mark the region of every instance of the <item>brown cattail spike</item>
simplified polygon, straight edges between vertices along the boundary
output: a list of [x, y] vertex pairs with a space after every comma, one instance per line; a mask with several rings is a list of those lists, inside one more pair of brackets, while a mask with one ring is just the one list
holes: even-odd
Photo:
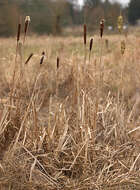
[[102, 39], [104, 28], [104, 20], [103, 18], [100, 22], [100, 36]]
[[33, 53], [31, 53], [25, 63], [26, 64], [29, 62], [33, 55]]
[[60, 61], [58, 56], [57, 59], [57, 69], [59, 69], [59, 61]]
[[21, 23], [18, 24], [17, 39], [17, 41], [18, 43], [20, 39], [21, 27]]
[[86, 24], [84, 24], [84, 45], [86, 45], [86, 41], [87, 29]]
[[89, 48], [90, 52], [92, 50], [93, 42], [93, 38], [91, 38], [90, 43], [90, 50]]
[[40, 64], [41, 66], [43, 62], [45, 57], [45, 52], [43, 50], [42, 55], [42, 56], [40, 60]]

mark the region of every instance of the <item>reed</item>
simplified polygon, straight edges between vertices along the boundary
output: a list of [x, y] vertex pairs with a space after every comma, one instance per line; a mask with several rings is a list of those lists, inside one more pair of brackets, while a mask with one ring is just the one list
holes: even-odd
[[90, 39], [89, 54], [89, 62], [90, 64], [91, 51], [92, 51], [93, 43], [93, 38]]
[[59, 77], [59, 71], [60, 63], [60, 59], [57, 55], [56, 66], [56, 94], [58, 97], [59, 93], [58, 95], [59, 91], [59, 81], [58, 83]]
[[31, 19], [30, 20], [30, 16], [26, 16], [24, 26], [24, 34], [23, 43], [24, 45], [27, 33]]
[[102, 19], [101, 18], [100, 25], [100, 34], [101, 42], [100, 55], [100, 79], [99, 79], [101, 83], [101, 86], [103, 86], [104, 76], [104, 66], [102, 66], [102, 57], [103, 43], [103, 39], [102, 41], [104, 30], [104, 21], [106, 20]]
[[102, 38], [104, 30], [104, 19], [101, 19], [100, 24], [100, 37]]
[[87, 52], [86, 51], [87, 37], [87, 25], [85, 23], [83, 27], [83, 31], [84, 45], [84, 55], [85, 53], [84, 58], [84, 63], [86, 63], [86, 56]]

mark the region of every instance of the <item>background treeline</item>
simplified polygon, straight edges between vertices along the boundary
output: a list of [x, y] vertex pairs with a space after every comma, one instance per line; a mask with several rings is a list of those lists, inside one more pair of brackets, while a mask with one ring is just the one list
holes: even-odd
[[33, 32], [39, 34], [57, 34], [57, 35], [61, 34], [63, 27], [70, 26], [80, 25], [86, 22], [89, 29], [93, 30], [97, 28], [99, 24], [99, 20], [104, 17], [106, 21], [106, 26], [111, 26], [116, 27], [116, 20], [121, 11], [123, 14], [126, 24], [128, 21], [132, 24], [136, 24], [136, 22], [140, 17], [140, 0], [131, 0], [128, 8], [122, 8], [119, 3], [112, 3], [111, 4], [109, 0], [105, 0], [103, 3], [101, 0], [84, 0], [84, 7], [79, 7], [77, 0], [19, 0], [0, 0], [0, 36], [10, 36], [16, 34], [17, 26], [20, 17], [24, 19], [27, 14], [31, 17], [31, 21], [32, 23], [30, 29]]

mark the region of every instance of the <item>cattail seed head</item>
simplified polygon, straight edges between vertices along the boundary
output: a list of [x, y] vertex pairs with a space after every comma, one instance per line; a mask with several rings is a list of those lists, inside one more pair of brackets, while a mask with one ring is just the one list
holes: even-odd
[[59, 64], [60, 60], [58, 56], [57, 58], [57, 69], [59, 69]]
[[93, 38], [91, 38], [90, 43], [90, 50], [89, 48], [90, 52], [92, 50], [93, 42]]
[[21, 23], [18, 24], [17, 39], [17, 41], [18, 43], [20, 39], [21, 27]]
[[100, 36], [102, 39], [104, 28], [104, 19], [101, 19], [100, 24]]
[[45, 52], [43, 50], [42, 55], [42, 56], [40, 60], [40, 64], [41, 66], [43, 62], [45, 57]]
[[26, 64], [29, 62], [33, 55], [33, 53], [31, 53], [27, 59], [25, 63]]
[[26, 16], [25, 18], [25, 22], [30, 22], [31, 21], [30, 16]]
[[123, 55], [125, 52], [126, 47], [124, 39], [122, 42], [121, 40], [121, 54]]
[[84, 45], [86, 45], [86, 41], [87, 29], [86, 24], [84, 24]]
[[118, 29], [120, 33], [122, 32], [123, 28], [123, 18], [121, 14], [118, 18], [117, 23]]
[[30, 21], [30, 16], [26, 16], [25, 20], [24, 31], [24, 42], [25, 40], [25, 39], [29, 25], [29, 24], [31, 20]]

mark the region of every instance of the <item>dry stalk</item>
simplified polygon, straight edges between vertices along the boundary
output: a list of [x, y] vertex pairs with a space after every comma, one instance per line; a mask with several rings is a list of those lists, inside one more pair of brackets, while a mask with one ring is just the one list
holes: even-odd
[[[102, 57], [103, 43], [103, 38], [102, 40], [104, 29], [104, 19], [101, 19], [100, 24], [100, 31], [101, 43], [100, 56], [100, 63], [99, 61], [100, 67], [100, 80], [99, 80], [101, 83], [101, 87], [103, 87], [104, 75], [104, 66], [102, 66]], [[98, 87], [99, 89], [99, 86]]]
[[58, 180], [50, 176], [43, 166], [40, 162], [27, 148], [21, 144], [19, 145], [33, 158], [35, 158], [33, 159], [37, 161], [33, 164], [37, 164], [40, 168], [41, 166], [42, 171], [44, 174], [44, 175], [48, 181], [58, 187], [62, 187], [62, 184], [61, 183], [57, 181]]
[[27, 33], [29, 26], [29, 24], [31, 20], [30, 21], [30, 16], [26, 16], [25, 21], [24, 30], [24, 34], [23, 43], [24, 45]]
[[85, 52], [84, 59], [84, 63], [86, 63], [86, 54], [87, 54], [86, 50], [87, 36], [87, 27], [85, 23], [84, 25], [84, 29], [83, 27], [84, 31], [83, 33], [84, 41], [84, 54]]
[[35, 92], [38, 80], [39, 80], [41, 74], [39, 75], [38, 75], [35, 81], [34, 87], [33, 90], [30, 100], [29, 104], [28, 105], [27, 109], [24, 115], [24, 117], [21, 123], [17, 136], [15, 142], [13, 146], [12, 154], [14, 154], [14, 150], [16, 149], [16, 146], [18, 142], [22, 131], [25, 124], [25, 122], [27, 118], [30, 111], [31, 106], [35, 95]]
[[59, 73], [60, 61], [59, 57], [57, 57], [56, 70], [56, 94], [58, 97], [58, 89], [59, 81], [58, 83], [59, 77]]
[[[15, 80], [17, 68], [17, 61], [18, 47], [19, 42], [21, 34], [21, 19], [20, 17], [17, 31], [16, 49], [16, 53], [15, 58], [14, 68], [12, 80], [12, 85], [10, 95], [10, 105], [14, 105], [13, 101], [12, 100], [12, 96], [13, 98], [16, 88], [15, 90], [15, 85], [16, 81]], [[9, 109], [10, 111], [11, 114], [11, 109]]]

